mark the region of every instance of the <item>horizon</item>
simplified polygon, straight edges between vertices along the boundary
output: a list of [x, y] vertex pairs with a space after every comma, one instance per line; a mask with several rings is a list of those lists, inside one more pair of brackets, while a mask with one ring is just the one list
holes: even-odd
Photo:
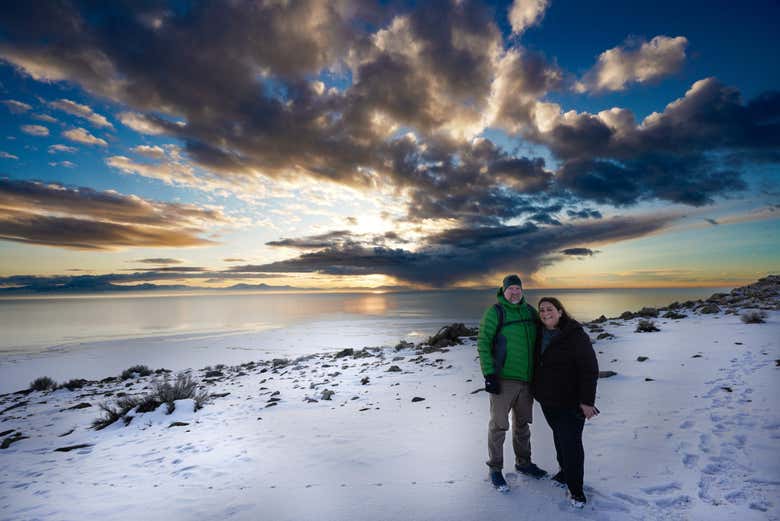
[[[506, 273], [518, 273], [530, 290], [735, 288], [780, 271], [780, 182], [780, 70], [772, 57], [780, 50], [779, 5], [768, 0], [740, 6], [724, 0], [702, 5], [667, 1], [633, 6], [616, 0], [585, 7], [581, 2], [548, 0], [366, 2], [309, 0], [276, 7], [239, 2], [228, 5], [165, 1], [155, 5], [9, 2], [0, 13], [0, 299], [34, 296], [50, 299], [150, 283], [158, 288], [119, 290], [134, 293], [225, 291], [237, 284], [270, 286], [261, 293], [440, 291], [495, 288]], [[723, 19], [729, 20], [728, 38], [723, 37]]]

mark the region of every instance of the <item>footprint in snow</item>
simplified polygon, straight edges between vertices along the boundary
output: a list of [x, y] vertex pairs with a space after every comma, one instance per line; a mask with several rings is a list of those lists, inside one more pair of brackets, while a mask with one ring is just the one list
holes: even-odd
[[679, 425], [680, 430], [681, 429], [688, 429], [694, 426], [695, 424], [695, 422], [691, 420], [687, 420], [683, 422]]
[[676, 482], [672, 482], [649, 487], [646, 487], [641, 489], [645, 494], [650, 495], [658, 495], [682, 489], [680, 483]]

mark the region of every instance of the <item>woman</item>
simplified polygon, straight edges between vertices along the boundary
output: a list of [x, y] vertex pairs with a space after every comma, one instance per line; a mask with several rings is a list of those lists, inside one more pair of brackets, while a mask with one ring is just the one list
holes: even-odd
[[585, 419], [590, 419], [599, 413], [594, 405], [598, 372], [596, 357], [589, 338], [579, 323], [569, 317], [563, 305], [555, 298], [546, 297], [539, 300], [538, 309], [541, 322], [535, 348], [534, 397], [540, 403], [545, 417], [553, 432], [556, 455], [561, 470], [551, 479], [567, 486], [573, 507], [582, 508], [587, 501], [583, 491], [584, 453], [582, 435]]

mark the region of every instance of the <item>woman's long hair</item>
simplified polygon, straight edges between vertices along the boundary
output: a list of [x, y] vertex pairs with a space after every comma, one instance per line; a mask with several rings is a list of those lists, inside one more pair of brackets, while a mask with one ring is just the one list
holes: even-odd
[[553, 297], [544, 297], [539, 300], [537, 307], [537, 311], [543, 302], [547, 302], [553, 305], [556, 309], [562, 313], [558, 324], [558, 328], [563, 328], [567, 323], [573, 319], [568, 313], [563, 305], [557, 298]]

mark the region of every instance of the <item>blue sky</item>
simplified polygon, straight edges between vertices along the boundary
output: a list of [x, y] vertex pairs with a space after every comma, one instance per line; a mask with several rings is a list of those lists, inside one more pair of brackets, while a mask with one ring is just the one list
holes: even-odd
[[115, 283], [225, 287], [240, 283], [307, 288], [450, 287], [494, 284], [506, 272], [519, 272], [531, 287], [729, 285], [749, 281], [780, 269], [778, 240], [780, 107], [776, 2], [658, 2], [653, 4], [517, 0], [513, 2], [302, 2], [280, 7], [169, 2], [4, 4], [0, 23], [0, 287], [51, 290], [73, 286], [100, 291]]

